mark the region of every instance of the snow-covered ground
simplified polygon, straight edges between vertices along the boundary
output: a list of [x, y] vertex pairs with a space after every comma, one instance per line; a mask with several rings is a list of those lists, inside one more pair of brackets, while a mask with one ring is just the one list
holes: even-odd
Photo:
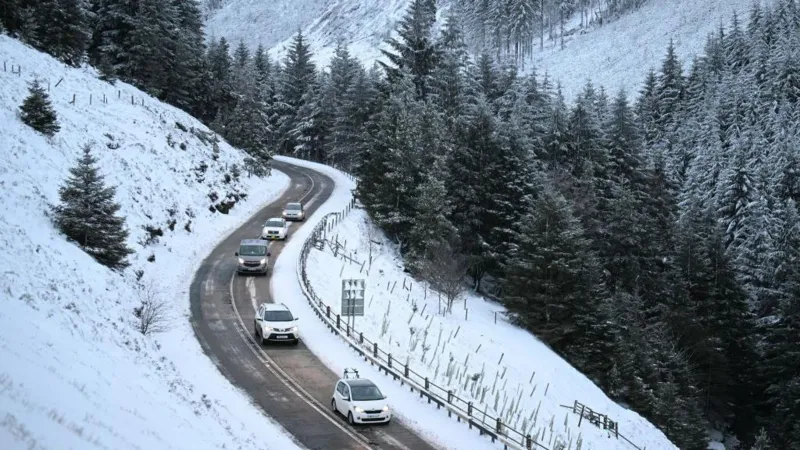
[[[347, 245], [345, 255], [365, 264], [363, 270], [361, 265], [334, 255], [330, 247], [323, 250], [313, 249], [309, 255], [307, 270], [314, 291], [338, 313], [341, 305], [341, 279], [362, 278], [366, 280], [365, 316], [356, 318], [354, 327], [371, 341], [375, 341], [400, 364], [407, 364], [420, 375], [466, 399], [491, 416], [501, 416], [509, 426], [533, 435], [546, 435], [541, 441], [551, 449], [557, 436], [564, 444], [582, 439], [584, 449], [632, 449], [627, 442], [610, 437], [607, 432], [585, 421], [577, 428], [577, 415], [564, 405], [572, 406], [577, 401], [619, 423], [619, 432], [641, 448], [651, 450], [676, 448], [661, 432], [639, 415], [614, 403], [600, 389], [531, 334], [507, 323], [502, 305], [468, 294], [465, 301], [457, 301], [449, 315], [439, 314], [439, 297], [422, 284], [407, 278], [402, 269], [403, 264], [393, 246], [372, 224], [364, 210], [356, 208], [328, 235], [328, 239]], [[369, 268], [370, 242], [372, 247], [372, 264]], [[428, 415], [422, 408], [418, 414]], [[428, 406], [432, 414], [437, 410]]]
[[[191, 129], [208, 131], [190, 116], [120, 82], [114, 87], [95, 78], [92, 69], [72, 69], [5, 36], [0, 36], [0, 57], [6, 70], [0, 69], [0, 233], [0, 379], [0, 449], [104, 448], [108, 449], [299, 448], [285, 432], [254, 406], [246, 395], [232, 386], [201, 350], [190, 324], [188, 288], [197, 266], [217, 241], [288, 186], [288, 176], [275, 172], [270, 178], [224, 182], [233, 164], [240, 164], [244, 154], [221, 141], [216, 161], [210, 144], [201, 140]], [[57, 190], [85, 144], [92, 141], [105, 181], [118, 187], [116, 197], [131, 233], [128, 243], [137, 252], [122, 275], [109, 271], [66, 240], [54, 228], [47, 215], [48, 205], [58, 201]], [[62, 129], [54, 138], [48, 140], [18, 121], [17, 108], [27, 94], [26, 82], [38, 76], [49, 89]], [[136, 272], [143, 271], [141, 283], [156, 288], [159, 297], [169, 303], [170, 331], [145, 337], [135, 330], [134, 308], [139, 304]], [[249, 194], [226, 215], [209, 211], [213, 191], [222, 199], [235, 192]], [[159, 241], [143, 246], [147, 225], [163, 229]]]
[[[547, 72], [551, 79], [560, 81], [567, 100], [574, 99], [589, 79], [613, 93], [623, 87], [630, 93], [637, 92], [648, 70], [659, 66], [670, 40], [674, 40], [678, 54], [686, 67], [703, 49], [707, 36], [721, 25], [727, 26], [736, 11], [744, 22], [754, 0], [649, 0], [641, 8], [603, 26], [579, 30], [579, 17], [574, 17], [567, 25], [566, 49], [561, 50], [559, 42], [546, 41], [543, 52], [536, 47], [534, 55], [524, 64], [526, 72], [533, 66], [541, 76]], [[208, 35], [224, 36], [235, 43], [242, 40], [254, 48], [261, 42], [273, 57], [282, 57], [293, 35], [299, 28], [307, 36], [318, 64], [327, 65], [337, 41], [341, 40], [350, 46], [351, 53], [368, 65], [382, 57], [380, 49], [385, 48], [384, 41], [404, 14], [410, 0], [272, 0], [268, 2], [249, 0], [228, 0], [222, 9], [212, 12], [207, 21]], [[450, 2], [440, 1], [443, 11]]]

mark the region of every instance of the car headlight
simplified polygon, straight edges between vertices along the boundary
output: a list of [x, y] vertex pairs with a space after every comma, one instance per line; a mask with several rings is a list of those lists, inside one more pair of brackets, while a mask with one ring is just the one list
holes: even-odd
[[243, 258], [238, 258], [238, 260], [239, 264], [243, 264], [244, 262]]
[[390, 409], [389, 409], [388, 405], [386, 405], [383, 407], [383, 411], [385, 412], [389, 412]]
[[261, 261], [260, 259], [260, 264], [265, 264], [267, 261], [266, 257], [265, 259], [264, 257]]
[[364, 409], [360, 407], [357, 406], [353, 409], [357, 412], [362, 413], [364, 412]]
[[298, 327], [296, 326], [292, 327], [291, 327], [290, 331], [292, 332], [296, 332], [298, 331]]

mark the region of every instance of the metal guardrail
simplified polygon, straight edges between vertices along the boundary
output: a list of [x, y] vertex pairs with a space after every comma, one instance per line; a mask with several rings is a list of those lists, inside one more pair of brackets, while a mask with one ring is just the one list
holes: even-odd
[[306, 263], [307, 257], [315, 242], [319, 242], [330, 217], [343, 218], [354, 204], [353, 199], [350, 205], [342, 212], [328, 213], [315, 227], [310, 237], [304, 242], [297, 265], [298, 278], [304, 294], [320, 319], [327, 325], [331, 332], [340, 336], [357, 352], [368, 361], [403, 385], [408, 384], [412, 392], [419, 393], [420, 398], [427, 398], [429, 404], [436, 404], [436, 408], [446, 408], [450, 417], [455, 415], [457, 420], [466, 422], [470, 429], [476, 428], [480, 434], [488, 437], [494, 442], [501, 441], [506, 449], [510, 448], [518, 450], [542, 449], [551, 450], [537, 442], [535, 438], [503, 423], [502, 418], [490, 416], [486, 411], [477, 407], [471, 402], [457, 396], [452, 391], [437, 385], [405, 364], [393, 358], [392, 354], [380, 349], [378, 343], [369, 339], [335, 313], [314, 291], [309, 282], [306, 271]]

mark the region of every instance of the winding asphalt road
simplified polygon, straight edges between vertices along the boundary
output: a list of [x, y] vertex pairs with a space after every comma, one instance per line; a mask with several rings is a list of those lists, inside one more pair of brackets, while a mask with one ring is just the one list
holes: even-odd
[[[206, 353], [229, 380], [247, 392], [265, 413], [281, 424], [301, 446], [314, 450], [377, 449], [426, 450], [435, 448], [396, 420], [387, 425], [349, 426], [342, 416], [331, 411], [330, 398], [338, 376], [328, 369], [302, 342], [296, 346], [273, 344], [262, 346], [255, 341], [252, 330], [256, 303], [273, 302], [269, 288], [271, 269], [267, 276], [237, 276], [235, 254], [241, 239], [257, 237], [264, 222], [271, 217], [279, 217], [285, 203], [293, 201], [305, 202], [308, 217], [331, 196], [335, 184], [330, 178], [313, 170], [273, 160], [273, 166], [290, 177], [290, 186], [280, 198], [256, 214], [215, 248], [203, 262], [195, 275], [190, 289], [191, 321], [197, 337]], [[278, 240], [271, 245], [271, 265], [280, 254], [284, 244]], [[305, 223], [292, 224], [288, 239], [292, 239], [292, 232]], [[317, 320], [312, 316], [301, 318], [299, 326], [306, 320]]]

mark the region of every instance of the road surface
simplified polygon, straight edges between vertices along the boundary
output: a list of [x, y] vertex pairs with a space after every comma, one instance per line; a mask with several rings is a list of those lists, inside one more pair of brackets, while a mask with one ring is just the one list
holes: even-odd
[[[352, 428], [340, 414], [333, 414], [330, 407], [331, 394], [338, 376], [328, 369], [302, 342], [295, 346], [277, 344], [259, 345], [252, 336], [255, 302], [273, 302], [269, 287], [271, 272], [266, 276], [239, 276], [235, 274], [236, 264], [235, 254], [241, 239], [258, 237], [263, 223], [270, 217], [279, 217], [285, 203], [293, 201], [304, 201], [307, 218], [330, 197], [335, 185], [330, 178], [316, 171], [273, 160], [273, 167], [287, 174], [291, 178], [290, 186], [280, 198], [260, 211], [211, 251], [196, 273], [190, 288], [191, 320], [195, 333], [205, 352], [232, 383], [247, 392], [264, 412], [282, 425], [301, 446], [314, 450], [377, 449], [410, 450], [426, 450], [435, 448], [396, 420], [387, 425], [359, 425]], [[277, 241], [271, 244], [270, 266], [282, 252], [283, 242]], [[288, 240], [299, 226], [310, 226], [303, 222], [292, 224]], [[310, 315], [300, 320], [301, 331], [303, 321], [318, 319]]]

